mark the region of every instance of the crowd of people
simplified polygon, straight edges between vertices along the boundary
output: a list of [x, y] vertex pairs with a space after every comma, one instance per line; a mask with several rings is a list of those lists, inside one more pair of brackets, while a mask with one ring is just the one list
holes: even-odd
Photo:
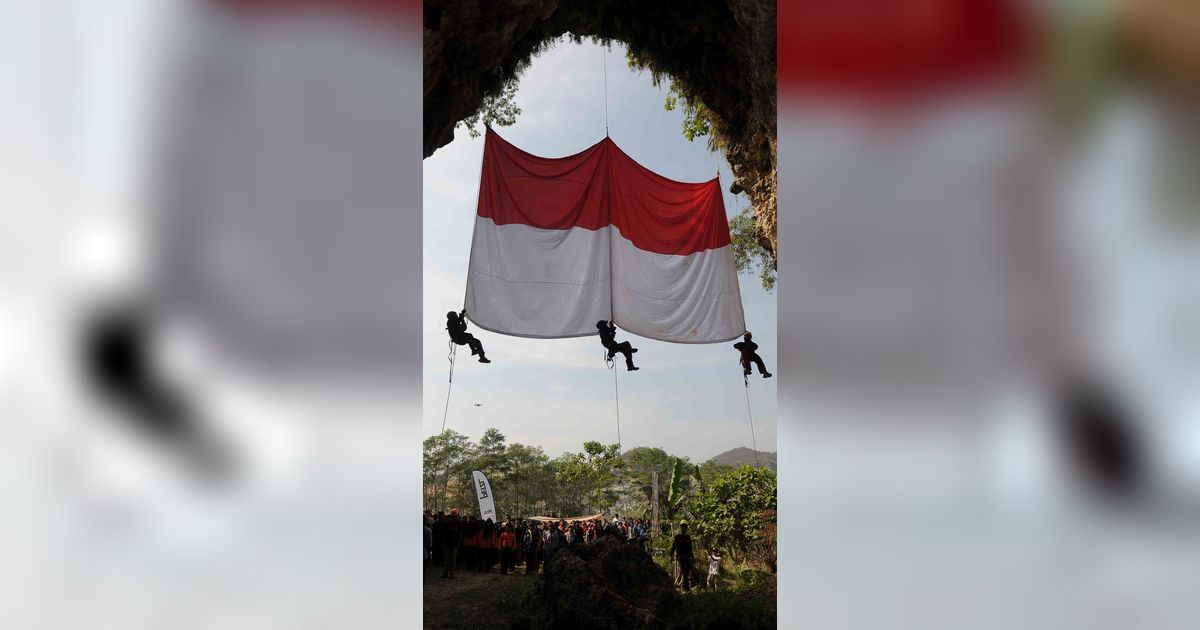
[[[505, 516], [498, 524], [491, 519], [481, 520], [472, 516], [462, 516], [456, 508], [448, 513], [424, 513], [424, 557], [428, 563], [442, 568], [441, 578], [454, 578], [457, 571], [466, 570], [484, 572], [498, 570], [500, 574], [538, 574], [554, 551], [564, 546], [592, 544], [603, 538], [618, 540], [646, 551], [650, 536], [650, 524], [642, 519], [627, 519], [616, 515], [610, 519], [602, 517], [586, 520], [513, 519]], [[687, 590], [691, 587], [691, 569], [694, 558], [692, 543], [686, 522], [674, 537], [669, 553], [676, 562], [676, 584]], [[710, 575], [719, 565], [720, 558], [709, 551]], [[661, 528], [662, 535], [669, 535], [671, 525], [663, 524]], [[714, 579], [710, 576], [709, 586], [714, 586]]]

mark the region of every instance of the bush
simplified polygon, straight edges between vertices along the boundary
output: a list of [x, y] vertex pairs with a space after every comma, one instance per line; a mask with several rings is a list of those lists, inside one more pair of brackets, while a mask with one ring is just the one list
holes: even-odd
[[685, 608], [687, 612], [689, 626], [696, 629], [742, 629], [777, 628], [776, 583], [775, 578], [771, 573], [747, 570], [738, 574], [728, 586], [713, 590], [702, 590], [685, 597]]
[[774, 564], [775, 541], [774, 537], [777, 484], [776, 475], [768, 469], [744, 466], [736, 470], [719, 476], [700, 494], [693, 499], [690, 507], [694, 518], [692, 527], [694, 536], [702, 546], [709, 545], [730, 552], [734, 559], [751, 557], [770, 567]]

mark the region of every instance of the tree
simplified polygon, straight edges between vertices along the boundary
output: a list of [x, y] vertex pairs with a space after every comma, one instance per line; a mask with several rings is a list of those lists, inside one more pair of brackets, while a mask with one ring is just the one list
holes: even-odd
[[501, 432], [494, 428], [488, 428], [482, 436], [476, 449], [475, 467], [490, 477], [494, 475], [506, 473], [506, 438]]
[[506, 83], [497, 94], [485, 96], [481, 107], [475, 113], [459, 122], [457, 126], [465, 126], [471, 138], [476, 138], [483, 134], [478, 127], [482, 121], [483, 126], [499, 126], [504, 127], [513, 125], [522, 110], [516, 105], [515, 100], [518, 82], [515, 77]]
[[[617, 484], [619, 496], [617, 503], [621, 514], [640, 514], [645, 518], [649, 519], [652, 513], [653, 490], [652, 485], [653, 472], [658, 472], [660, 487], [664, 489], [674, 465], [674, 457], [660, 448], [638, 447], [625, 452], [622, 456], [624, 463]], [[665, 490], [659, 494], [659, 511], [665, 514], [666, 494]]]
[[665, 504], [662, 506], [664, 515], [667, 520], [672, 520], [688, 514], [688, 506], [695, 487], [700, 485], [699, 467], [693, 464], [685, 457], [681, 458], [677, 457], [673, 460], [672, 472], [667, 489]]
[[694, 141], [695, 137], [709, 136], [709, 146], [710, 150], [714, 149], [714, 142], [711, 134], [712, 114], [703, 104], [687, 95], [678, 83], [672, 82], [664, 103], [664, 110], [671, 111], [681, 108], [684, 115], [682, 131], [685, 138], [689, 141]]
[[729, 220], [731, 244], [735, 266], [739, 273], [757, 273], [762, 287], [768, 292], [772, 291], [776, 282], [776, 269], [770, 253], [767, 249], [763, 248], [755, 233], [753, 216], [749, 207], [745, 207]]
[[723, 464], [715, 461], [709, 460], [699, 465], [701, 476], [710, 483], [719, 476], [735, 471], [735, 467], [727, 464]]
[[777, 477], [769, 469], [746, 466], [717, 477], [691, 501], [690, 508], [693, 518], [693, 529], [697, 537], [705, 543], [729, 551], [734, 557], [750, 555], [774, 568], [774, 532], [777, 504]]
[[682, 499], [683, 493], [682, 483], [684, 475], [684, 468], [683, 461], [679, 458], [675, 458], [673, 465], [667, 496], [668, 518], [673, 519]]
[[461, 468], [462, 464], [470, 460], [472, 455], [471, 444], [466, 436], [451, 430], [447, 430], [442, 433], [425, 439], [423, 443], [423, 477], [425, 489], [425, 508], [435, 511], [445, 509], [449, 483], [454, 477], [453, 472]]
[[[518, 516], [526, 516], [539, 497], [543, 496], [552, 478], [552, 472], [548, 473], [547, 469], [548, 459], [541, 447], [531, 447], [517, 443], [508, 446], [502, 455], [503, 463], [499, 468], [502, 472], [501, 489], [496, 491], [497, 508], [503, 513]], [[493, 483], [494, 490], [497, 485]]]
[[627, 67], [637, 70], [650, 70], [653, 85], [659, 86], [665, 78], [671, 82], [664, 103], [664, 109], [670, 112], [680, 108], [684, 116], [681, 130], [687, 141], [694, 141], [696, 137], [708, 136], [708, 147], [709, 151], [724, 150], [725, 147], [721, 135], [712, 133], [713, 129], [718, 123], [717, 115], [704, 104], [702, 100], [684, 84], [657, 70], [653, 59], [643, 51], [639, 54], [630, 49], [626, 55]]
[[619, 444], [604, 445], [595, 441], [584, 442], [584, 451], [578, 454], [568, 453], [556, 460], [558, 479], [574, 489], [581, 501], [571, 507], [589, 509], [606, 509], [615, 503], [617, 495], [613, 488], [617, 471], [624, 467], [624, 462], [620, 455]]

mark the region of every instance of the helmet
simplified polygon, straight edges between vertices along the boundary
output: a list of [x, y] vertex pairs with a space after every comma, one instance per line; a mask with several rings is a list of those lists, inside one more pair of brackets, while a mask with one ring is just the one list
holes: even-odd
[[596, 323], [597, 328], [603, 328], [607, 326], [607, 321], [605, 320], [600, 320]]
[[447, 313], [447, 318], [449, 319], [453, 319], [458, 317], [458, 316], [457, 312], [451, 311]]

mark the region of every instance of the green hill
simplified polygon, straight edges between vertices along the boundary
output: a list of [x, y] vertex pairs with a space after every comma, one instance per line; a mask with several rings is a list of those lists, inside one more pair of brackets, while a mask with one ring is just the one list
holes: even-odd
[[[756, 462], [756, 452], [750, 448], [738, 447], [713, 456], [709, 461], [720, 464], [736, 467], [747, 464], [753, 466]], [[777, 472], [777, 452], [757, 452], [758, 464]]]

